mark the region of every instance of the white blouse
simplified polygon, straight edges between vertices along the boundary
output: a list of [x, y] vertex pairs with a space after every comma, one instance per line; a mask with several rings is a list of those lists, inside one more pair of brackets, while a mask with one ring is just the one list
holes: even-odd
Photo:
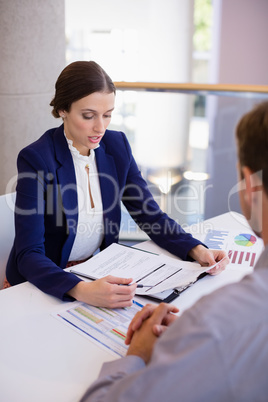
[[[73, 141], [68, 139], [65, 135], [73, 159], [75, 170], [77, 186], [78, 208], [78, 221], [76, 237], [69, 257], [69, 261], [76, 261], [85, 259], [91, 256], [100, 246], [103, 240], [104, 236], [103, 210], [100, 186], [94, 150], [90, 150], [90, 155], [88, 156], [81, 155], [77, 149], [73, 145]], [[91, 194], [92, 200], [90, 197], [90, 190]]]

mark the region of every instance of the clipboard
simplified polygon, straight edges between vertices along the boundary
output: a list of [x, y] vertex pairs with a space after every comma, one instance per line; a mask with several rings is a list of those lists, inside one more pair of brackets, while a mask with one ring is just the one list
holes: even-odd
[[179, 261], [164, 255], [159, 255], [145, 250], [114, 243], [88, 260], [78, 265], [69, 271], [75, 274], [93, 280], [95, 280], [108, 275], [112, 275], [120, 277], [132, 277], [139, 287], [136, 292], [136, 296], [145, 297], [158, 302], [170, 302], [176, 298], [185, 290], [198, 280], [201, 274], [204, 273], [204, 267], [193, 266], [193, 262]]
[[155, 297], [152, 295], [147, 295], [149, 296], [143, 295], [142, 297], [155, 302], [159, 303], [163, 302], [165, 303], [169, 303], [171, 302], [180, 296], [180, 294], [190, 287], [199, 280], [208, 275], [205, 271], [204, 273], [200, 274], [195, 281], [191, 282], [183, 287], [184, 288], [177, 289], [173, 289], [172, 291], [167, 297], [163, 298]]

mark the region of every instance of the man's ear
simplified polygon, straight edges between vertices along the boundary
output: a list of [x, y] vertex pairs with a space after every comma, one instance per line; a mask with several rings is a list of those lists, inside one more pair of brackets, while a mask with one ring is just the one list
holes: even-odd
[[245, 187], [244, 199], [246, 203], [250, 206], [252, 205], [252, 202], [256, 201], [257, 191], [260, 190], [260, 186], [262, 186], [261, 180], [257, 173], [252, 171], [251, 169], [246, 166], [245, 166], [241, 168], [244, 179]]
[[251, 206], [252, 198], [252, 185], [251, 181], [252, 171], [247, 167], [242, 167], [241, 169], [243, 178], [244, 178], [245, 187], [244, 190], [244, 201], [249, 205], [247, 206]]

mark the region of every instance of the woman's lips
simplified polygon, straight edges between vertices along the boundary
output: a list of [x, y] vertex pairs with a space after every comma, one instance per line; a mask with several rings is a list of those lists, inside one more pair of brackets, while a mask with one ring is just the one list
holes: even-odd
[[92, 136], [88, 137], [88, 138], [90, 142], [95, 144], [96, 143], [97, 143], [101, 140], [102, 136]]

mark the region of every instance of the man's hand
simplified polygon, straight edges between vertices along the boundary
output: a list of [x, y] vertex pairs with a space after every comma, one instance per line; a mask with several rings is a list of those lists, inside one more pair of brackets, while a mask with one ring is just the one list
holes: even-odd
[[125, 343], [130, 344], [127, 355], [135, 355], [141, 357], [147, 364], [150, 360], [154, 345], [159, 335], [161, 335], [164, 331], [177, 317], [171, 313], [176, 313], [180, 310], [176, 307], [162, 302], [159, 306], [151, 305], [147, 305], [139, 312], [138, 312], [130, 323]]
[[[208, 270], [207, 272], [212, 275], [216, 275], [225, 270], [226, 266], [229, 262], [229, 259], [225, 251], [221, 250], [216, 250], [208, 249], [201, 245], [199, 245], [195, 247], [189, 252], [189, 256], [196, 260], [200, 265], [205, 267], [208, 266]], [[215, 265], [218, 261], [220, 263], [216, 265], [217, 266], [209, 270], [209, 266]]]

